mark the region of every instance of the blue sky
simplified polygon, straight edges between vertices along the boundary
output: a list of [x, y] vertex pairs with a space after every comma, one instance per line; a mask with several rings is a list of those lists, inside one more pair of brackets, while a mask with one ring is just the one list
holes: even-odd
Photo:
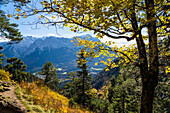
[[[56, 33], [56, 28], [54, 27], [49, 27], [49, 30], [48, 28], [44, 26], [39, 24], [35, 30], [36, 26], [34, 25], [26, 25], [24, 24], [29, 24], [29, 22], [33, 22], [34, 20], [38, 20], [38, 18], [36, 14], [35, 16], [31, 16], [26, 18], [22, 18], [18, 20], [13, 18], [9, 18], [11, 23], [17, 23], [19, 25], [18, 28], [20, 32], [21, 32], [23, 36], [33, 36], [37, 37], [50, 36], [55, 36], [60, 37], [71, 38], [75, 36], [86, 35], [84, 34], [89, 34], [93, 36], [95, 36], [93, 32], [92, 31], [90, 32], [79, 33], [75, 33], [72, 31], [70, 31], [70, 29], [66, 27], [61, 28], [57, 28], [57, 32]], [[7, 14], [11, 14], [13, 13], [14, 15], [15, 11], [15, 8], [14, 8], [12, 3], [7, 5], [2, 5], [2, 7], [0, 2], [0, 9], [5, 11]]]
[[[66, 27], [60, 28], [57, 29], [57, 34], [56, 31], [55, 27], [50, 27], [48, 30], [48, 28], [43, 26], [43, 25], [38, 24], [37, 29], [34, 28], [37, 26], [33, 25], [32, 26], [28, 25], [29, 21], [30, 22], [34, 22], [32, 21], [38, 20], [38, 16], [36, 14], [35, 16], [31, 16], [26, 18], [21, 18], [18, 20], [13, 18], [9, 18], [11, 23], [16, 23], [20, 26], [18, 28], [20, 32], [21, 32], [23, 36], [32, 36], [37, 37], [50, 36], [63, 37], [67, 38], [71, 38], [75, 36], [79, 36], [87, 34], [93, 35], [91, 36], [95, 37], [94, 33], [93, 32], [93, 31], [86, 32], [80, 33], [76, 33], [72, 31], [68, 30], [70, 29]], [[117, 42], [115, 43], [119, 46], [122, 46], [126, 44], [134, 44], [135, 42], [135, 40], [129, 42], [128, 43], [126, 39], [111, 39], [107, 37], [103, 37], [105, 38], [101, 39], [102, 42], [108, 41], [112, 41]], [[14, 9], [13, 4], [9, 4], [5, 6], [0, 6], [1, 10], [4, 10], [7, 14], [11, 14], [11, 13], [15, 14], [15, 7]], [[27, 25], [25, 25], [23, 24], [27, 24]]]
[[[65, 37], [68, 38], [81, 35], [88, 34], [94, 35], [92, 31], [90, 32], [79, 33], [75, 33], [69, 30], [69, 28], [65, 27], [61, 28], [57, 28], [57, 34], [56, 32], [56, 28], [54, 27], [49, 27], [49, 30], [48, 28], [43, 26], [43, 25], [38, 24], [37, 29], [34, 29], [37, 27], [34, 25], [26, 25], [24, 24], [29, 24], [29, 22], [33, 22], [33, 21], [38, 19], [38, 16], [36, 15], [34, 16], [29, 17], [25, 18], [22, 18], [18, 20], [13, 18], [9, 18], [11, 23], [17, 23], [19, 25], [18, 29], [19, 29], [23, 36], [33, 36], [37, 37], [50, 36]], [[3, 10], [8, 14], [14, 13], [15, 11], [14, 6], [13, 8], [13, 4], [9, 4], [5, 6], [0, 6], [1, 10]]]

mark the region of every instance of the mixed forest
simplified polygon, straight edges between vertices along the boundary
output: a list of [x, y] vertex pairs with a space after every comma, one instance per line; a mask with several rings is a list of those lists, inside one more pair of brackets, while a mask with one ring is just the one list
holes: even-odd
[[[37, 20], [32, 23], [36, 26], [38, 24], [42, 24], [46, 27], [54, 27], [54, 30], [61, 26], [68, 27], [73, 32], [81, 32], [94, 31], [94, 33], [99, 40], [90, 40], [90, 36], [83, 38], [75, 37], [70, 41], [79, 49], [76, 53], [76, 64], [77, 71], [70, 71], [66, 76], [70, 79], [60, 86], [61, 84], [57, 75], [57, 70], [53, 62], [48, 61], [42, 66], [41, 70], [37, 72], [38, 76], [33, 73], [27, 71], [27, 65], [20, 59], [16, 57], [8, 58], [4, 57], [7, 53], [3, 53], [4, 47], [0, 45], [0, 111], [16, 113], [36, 112], [55, 113], [89, 113], [93, 112], [98, 113], [170, 113], [170, 90], [169, 86], [170, 60], [170, 2], [167, 0], [85, 0], [1, 0], [1, 5], [13, 4], [15, 12], [6, 12], [0, 9], [0, 36], [9, 39], [7, 45], [18, 44], [23, 40], [22, 32], [19, 32], [18, 28], [18, 24], [10, 22], [10, 18], [23, 19], [33, 16], [37, 16]], [[96, 59], [94, 65], [104, 64], [105, 68], [97, 74], [92, 76], [88, 69], [88, 63]], [[135, 40], [137, 44], [126, 45], [119, 47], [112, 41], [101, 42], [100, 39], [107, 37], [118, 40], [127, 40], [127, 42]], [[13, 94], [20, 102], [13, 101], [14, 97], [7, 96], [9, 93]], [[15, 103], [22, 104], [18, 107]], [[48, 15], [52, 18], [47, 18]], [[63, 18], [57, 20], [56, 18]]]

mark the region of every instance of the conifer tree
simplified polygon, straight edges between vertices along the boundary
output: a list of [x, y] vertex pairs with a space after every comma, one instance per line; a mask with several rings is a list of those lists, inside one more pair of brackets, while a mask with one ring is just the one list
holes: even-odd
[[21, 59], [18, 59], [15, 57], [11, 58], [7, 58], [7, 65], [5, 66], [5, 70], [11, 72], [9, 73], [13, 75], [11, 79], [16, 81], [20, 83], [21, 83], [22, 80], [24, 80], [25, 82], [27, 73], [25, 72], [23, 72], [27, 69], [27, 65], [24, 65], [24, 62], [21, 61]]
[[4, 11], [0, 10], [0, 37], [6, 38], [11, 40], [10, 41], [9, 44], [18, 43], [22, 40], [21, 36], [22, 36], [18, 29], [17, 30], [18, 25], [14, 23], [10, 23], [5, 14]]
[[43, 67], [39, 73], [39, 74], [43, 75], [47, 75], [45, 77], [44, 84], [51, 88], [52, 89], [56, 90], [57, 86], [59, 85], [59, 81], [57, 75], [56, 70], [54, 66], [51, 62], [45, 62], [47, 63], [43, 65]]
[[124, 113], [129, 112], [138, 112], [139, 103], [140, 99], [140, 95], [141, 85], [140, 87], [138, 83], [135, 79], [135, 76], [139, 74], [139, 69], [137, 68], [133, 68], [133, 66], [132, 65], [128, 65], [120, 68], [120, 74], [115, 78], [114, 74], [111, 79], [111, 85], [109, 89], [108, 100], [109, 98], [110, 103], [111, 103], [109, 107], [109, 111], [110, 113], [115, 112], [113, 113], [118, 112]]
[[[22, 40], [21, 36], [22, 36], [20, 32], [19, 32], [17, 28], [18, 26], [18, 25], [14, 23], [10, 23], [6, 16], [4, 11], [2, 10], [0, 10], [0, 37], [3, 38], [10, 39], [10, 42], [7, 44], [18, 43]], [[2, 63], [3, 65], [2, 61], [6, 59], [2, 58], [0, 60], [0, 69], [2, 69]], [[0, 51], [0, 57], [3, 57], [4, 55], [4, 53], [3, 55]], [[4, 47], [0, 46], [0, 50], [4, 49], [2, 48]], [[4, 4], [3, 0], [2, 2], [1, 0], [1, 4]]]
[[88, 105], [86, 104], [90, 101], [91, 97], [88, 93], [92, 89], [91, 80], [90, 74], [88, 73], [87, 68], [88, 67], [86, 63], [87, 63], [86, 57], [85, 56], [86, 52], [82, 49], [82, 51], [81, 49], [77, 56], [78, 60], [77, 59], [77, 64], [78, 66], [76, 67], [82, 70], [78, 71], [77, 70], [77, 74], [73, 81], [72, 85], [73, 99], [78, 103], [84, 105], [82, 106]]

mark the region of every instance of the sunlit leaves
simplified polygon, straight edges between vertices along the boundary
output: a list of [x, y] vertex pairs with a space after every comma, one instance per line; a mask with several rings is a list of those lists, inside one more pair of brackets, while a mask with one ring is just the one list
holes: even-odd
[[45, 19], [48, 24], [49, 20], [47, 19]]
[[97, 61], [95, 64], [96, 65], [98, 65]]
[[16, 7], [16, 11], [21, 11], [21, 9], [17, 8]]
[[6, 81], [10, 81], [10, 77], [12, 77], [12, 75], [7, 71], [0, 69], [0, 73], [1, 77], [0, 75], [0, 80]]
[[[113, 38], [119, 39], [119, 36], [126, 36], [133, 39], [138, 38], [140, 34], [136, 35], [136, 32], [142, 33], [142, 39], [148, 40], [148, 34], [146, 34], [147, 30], [147, 26], [150, 21], [156, 21], [158, 37], [166, 37], [170, 35], [168, 31], [168, 25], [163, 25], [168, 23], [170, 11], [170, 9], [164, 7], [167, 5], [166, 0], [155, 0], [154, 13], [155, 11], [156, 15], [153, 19], [148, 19], [146, 13], [147, 15], [146, 5], [143, 0], [118, 0], [120, 1], [114, 0], [64, 0], [60, 1], [58, 0], [54, 0], [50, 1], [42, 0], [41, 3], [42, 8], [40, 9], [36, 8], [31, 5], [26, 7], [29, 9], [26, 13], [29, 15], [42, 14], [37, 18], [44, 23], [53, 24], [52, 19], [55, 22], [60, 22], [56, 19], [58, 15], [58, 17], [63, 19], [63, 23], [60, 23], [61, 26], [69, 27], [72, 32], [78, 32], [92, 30], [98, 39], [104, 38], [106, 36]], [[101, 57], [102, 59], [107, 56], [109, 60], [102, 62], [107, 65], [115, 58], [121, 57], [123, 59], [120, 64], [123, 62], [129, 63], [130, 62], [140, 62], [138, 58], [138, 52], [135, 44], [128, 47], [122, 46], [124, 47], [118, 47], [112, 42], [107, 42], [104, 44], [100, 42], [88, 41], [87, 39], [83, 40], [77, 38], [75, 42], [77, 47], [82, 47], [89, 52], [85, 56], [93, 58]], [[136, 20], [138, 29], [134, 29], [132, 23], [132, 14], [135, 13]], [[45, 16], [47, 15], [51, 17], [50, 19]], [[17, 13], [21, 12], [18, 8]], [[21, 18], [20, 17], [19, 13], [17, 19]], [[23, 18], [27, 17], [24, 13]], [[145, 51], [149, 52], [149, 48]], [[7, 15], [11, 18], [13, 16]], [[115, 66], [110, 65], [113, 67]], [[147, 43], [146, 46], [147, 48]]]
[[20, 17], [13, 17], [16, 19], [20, 19]]
[[14, 15], [12, 14], [8, 15], [6, 15], [10, 18]]
[[165, 67], [165, 72], [166, 74], [170, 73], [170, 67], [168, 66]]
[[[74, 37], [74, 40], [71, 41], [72, 42], [74, 41], [74, 45], [77, 45], [75, 46], [80, 47], [87, 51], [86, 54], [87, 57], [90, 58], [98, 58], [100, 57], [99, 61], [94, 64], [95, 65], [99, 65], [97, 64], [101, 63], [108, 66], [112, 68], [117, 67], [121, 65], [126, 65], [127, 63], [136, 62], [137, 62], [138, 58], [138, 56], [137, 49], [135, 44], [127, 46], [118, 47], [115, 43], [116, 42], [107, 41], [104, 43], [103, 43], [99, 41], [91, 41], [88, 36], [84, 39], [78, 38], [79, 37]], [[123, 58], [116, 64], [112, 61], [116, 58]], [[109, 68], [104, 69], [108, 71], [109, 71]], [[103, 60], [106, 58], [107, 58], [107, 60]]]
[[51, 90], [46, 86], [42, 85], [42, 83], [38, 81], [37, 83], [33, 83], [29, 84], [29, 83], [22, 82], [20, 85], [23, 91], [24, 90], [27, 94], [31, 95], [32, 98], [31, 99], [34, 103], [34, 104], [42, 106], [44, 108], [44, 112], [50, 111], [52, 112], [56, 111], [54, 112], [68, 113], [66, 112], [73, 113], [78, 112], [82, 112], [84, 111], [74, 109], [70, 109], [68, 106], [68, 104], [69, 100], [65, 97], [59, 94], [58, 93]]

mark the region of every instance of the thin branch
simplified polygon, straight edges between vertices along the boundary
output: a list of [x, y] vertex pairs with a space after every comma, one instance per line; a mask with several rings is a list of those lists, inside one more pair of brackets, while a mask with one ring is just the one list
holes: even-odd
[[[134, 39], [135, 37], [136, 39], [136, 37], [140, 31], [139, 29], [136, 33], [135, 31], [135, 33], [132, 37], [126, 36], [112, 36], [114, 35], [110, 34], [111, 33], [115, 33], [116, 34], [115, 32], [110, 31], [111, 32], [109, 33], [108, 32], [108, 31], [103, 31], [99, 29], [95, 28], [91, 27], [93, 26], [88, 26], [83, 24], [81, 20], [81, 22], [77, 22], [73, 20], [74, 19], [68, 17], [64, 15], [65, 14], [59, 11], [55, 9], [57, 8], [53, 8], [52, 6], [50, 7], [45, 7], [45, 9], [52, 9], [53, 11], [50, 10], [49, 12], [48, 10], [49, 13], [55, 11], [57, 13], [61, 15], [61, 17], [62, 17], [69, 20], [70, 21], [69, 23], [77, 24], [78, 25], [82, 27], [86, 28], [90, 30], [92, 30], [96, 32], [98, 32], [104, 34], [104, 35], [114, 39], [121, 39], [123, 38], [127, 40], [128, 41], [130, 41]], [[125, 30], [127, 32], [133, 32], [133, 30], [127, 29], [122, 23], [122, 27], [123, 25]], [[55, 23], [64, 23], [62, 22], [50, 22], [46, 23], [42, 23], [44, 24]], [[48, 11], [43, 11], [41, 10], [42, 11], [37, 11], [37, 13], [40, 13], [44, 12], [44, 13]], [[121, 24], [122, 22], [119, 15], [117, 15], [120, 21]], [[119, 35], [120, 35], [123, 33], [119, 31]], [[29, 14], [28, 16], [35, 15], [33, 14]]]
[[124, 13], [126, 17], [127, 18], [131, 21], [132, 20], [128, 17], [127, 12], [127, 10], [124, 10]]
[[129, 31], [133, 32], [133, 30], [127, 29], [124, 25], [117, 11], [117, 16], [120, 22], [120, 23], [126, 32], [131, 32]]
[[165, 23], [157, 26], [155, 27], [157, 28], [168, 25], [170, 26], [170, 21], [169, 23]]
[[[122, 52], [117, 50], [107, 49], [99, 49], [101, 50], [105, 50], [114, 52], [118, 52], [125, 56], [125, 58], [126, 56], [131, 63], [132, 61], [126, 54]], [[97, 49], [96, 48], [96, 50], [97, 50]]]

